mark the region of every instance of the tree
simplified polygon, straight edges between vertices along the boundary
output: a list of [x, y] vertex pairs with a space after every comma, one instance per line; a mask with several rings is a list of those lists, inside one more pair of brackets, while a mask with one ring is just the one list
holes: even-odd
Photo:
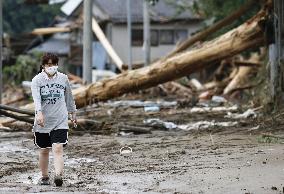
[[24, 3], [24, 0], [7, 0], [3, 2], [3, 24], [4, 32], [11, 34], [20, 34], [30, 32], [35, 28], [40, 27], [45, 27], [51, 24], [57, 14], [58, 15], [60, 12], [60, 8], [61, 4], [47, 5], [38, 5], [34, 4], [30, 5]]
[[[235, 0], [231, 1], [227, 0], [228, 1], [220, 0], [196, 0], [192, 1], [184, 0], [166, 0], [168, 4], [169, 4], [175, 7], [177, 11], [177, 15], [185, 11], [190, 11], [202, 18], [204, 18], [204, 26], [205, 28], [222, 19], [229, 15], [240, 7], [248, 2], [248, 0]], [[258, 0], [256, 0], [254, 8], [249, 11], [230, 25], [226, 26], [226, 27], [221, 29], [217, 32], [211, 35], [208, 39], [219, 36], [232, 29], [242, 24], [249, 18], [257, 13], [260, 8], [260, 4]]]

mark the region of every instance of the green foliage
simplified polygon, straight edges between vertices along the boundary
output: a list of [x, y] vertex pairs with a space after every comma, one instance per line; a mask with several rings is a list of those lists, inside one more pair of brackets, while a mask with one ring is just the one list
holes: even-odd
[[30, 32], [35, 28], [48, 26], [54, 19], [54, 17], [60, 13], [60, 4], [49, 5], [45, 5], [25, 4], [23, 0], [4, 0], [3, 3], [3, 24], [4, 32], [11, 34], [15, 34], [19, 33], [20, 34]]
[[[224, 18], [229, 15], [233, 12], [238, 9], [243, 5], [249, 1], [247, 0], [236, 0], [232, 1], [216, 0], [199, 0], [194, 2], [194, 6], [193, 7], [195, 11], [207, 19], [211, 19], [211, 22], [215, 23], [216, 22]], [[226, 32], [233, 28], [234, 28], [240, 25], [255, 14], [260, 8], [260, 4], [256, 3], [255, 2], [255, 6], [241, 17], [236, 20], [230, 25], [219, 31], [216, 35], [217, 36]], [[210, 26], [210, 21], [209, 24]]]
[[[204, 27], [205, 27], [209, 26], [218, 21], [224, 18], [229, 15], [247, 2], [249, 0], [196, 0], [192, 1], [184, 0], [166, 0], [168, 4], [169, 4], [176, 7], [177, 13], [181, 13], [185, 11], [190, 11], [194, 13], [198, 16], [202, 18], [204, 18]], [[238, 26], [254, 15], [260, 8], [260, 4], [256, 3], [254, 7], [241, 17], [231, 24], [221, 29], [216, 33], [212, 35], [209, 39], [220, 35]]]
[[18, 56], [15, 64], [11, 66], [7, 66], [3, 68], [3, 79], [5, 84], [10, 84], [17, 85], [26, 80], [29, 81], [35, 76], [39, 68], [40, 62], [41, 53], [34, 53], [31, 55], [20, 55]]

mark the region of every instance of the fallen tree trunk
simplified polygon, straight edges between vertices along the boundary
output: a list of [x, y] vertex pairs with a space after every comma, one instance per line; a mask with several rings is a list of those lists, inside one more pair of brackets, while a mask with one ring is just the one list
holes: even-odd
[[34, 116], [34, 114], [35, 116], [34, 111], [27, 110], [15, 108], [15, 107], [8, 106], [6, 105], [1, 105], [0, 103], [0, 110], [6, 110], [18, 113], [25, 114], [26, 114], [30, 116]]
[[0, 115], [4, 115], [4, 116], [12, 118], [17, 120], [26, 122], [32, 124], [33, 124], [34, 120], [35, 119], [25, 116], [20, 116], [16, 114], [10, 113], [6, 111], [0, 109]]
[[205, 67], [213, 61], [220, 60], [227, 58], [250, 48], [255, 48], [264, 44], [265, 40], [263, 33], [263, 29], [260, 23], [263, 24], [264, 17], [267, 13], [265, 11], [261, 11], [251, 19], [237, 28], [232, 30], [221, 36], [211, 41], [206, 42], [199, 47], [167, 59], [161, 62], [158, 61], [150, 66], [135, 70], [122, 73], [110, 79], [105, 80], [90, 85], [85, 88], [80, 88], [74, 92], [77, 107], [80, 108], [95, 102], [107, 100], [121, 95], [125, 93], [136, 91], [147, 88], [169, 81], [179, 78], [192, 73]]

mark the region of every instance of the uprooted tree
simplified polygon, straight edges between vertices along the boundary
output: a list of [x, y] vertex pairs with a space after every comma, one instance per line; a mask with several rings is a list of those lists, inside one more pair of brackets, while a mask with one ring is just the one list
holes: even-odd
[[213, 40], [206, 42], [201, 45], [190, 50], [173, 56], [164, 60], [158, 61], [147, 67], [122, 73], [112, 78], [101, 81], [76, 90], [73, 93], [75, 98], [77, 107], [80, 108], [97, 101], [102, 101], [117, 97], [125, 93], [136, 91], [143, 89], [149, 88], [156, 85], [188, 75], [205, 67], [209, 64], [215, 61], [219, 61], [251, 48], [259, 47], [265, 43], [264, 30], [264, 25], [267, 13], [266, 11], [262, 10], [252, 18], [240, 26]]

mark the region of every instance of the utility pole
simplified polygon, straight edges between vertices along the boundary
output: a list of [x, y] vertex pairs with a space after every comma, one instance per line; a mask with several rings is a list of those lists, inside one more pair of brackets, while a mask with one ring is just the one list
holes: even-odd
[[143, 0], [143, 33], [144, 41], [143, 45], [144, 53], [144, 66], [148, 66], [150, 63], [150, 30], [150, 25], [149, 8], [149, 4], [147, 0]]
[[92, 0], [84, 0], [83, 7], [83, 32], [83, 81], [87, 83], [92, 83], [92, 41], [93, 43], [92, 36]]
[[3, 78], [2, 67], [3, 51], [2, 53], [3, 45], [3, 40], [2, 42], [3, 36], [3, 2], [4, 1], [0, 0], [0, 105], [2, 102], [2, 98]]
[[132, 30], [131, 13], [131, 0], [127, 0], [127, 23], [128, 39], [128, 69], [132, 70]]
[[274, 11], [273, 15], [274, 19], [274, 42], [270, 45], [269, 46], [269, 53], [270, 73], [270, 77], [271, 91], [270, 89], [271, 98], [273, 105], [273, 110], [276, 111], [283, 107], [284, 85], [283, 79], [284, 75], [284, 57], [283, 53], [284, 49], [284, 4], [283, 0], [274, 0]]

